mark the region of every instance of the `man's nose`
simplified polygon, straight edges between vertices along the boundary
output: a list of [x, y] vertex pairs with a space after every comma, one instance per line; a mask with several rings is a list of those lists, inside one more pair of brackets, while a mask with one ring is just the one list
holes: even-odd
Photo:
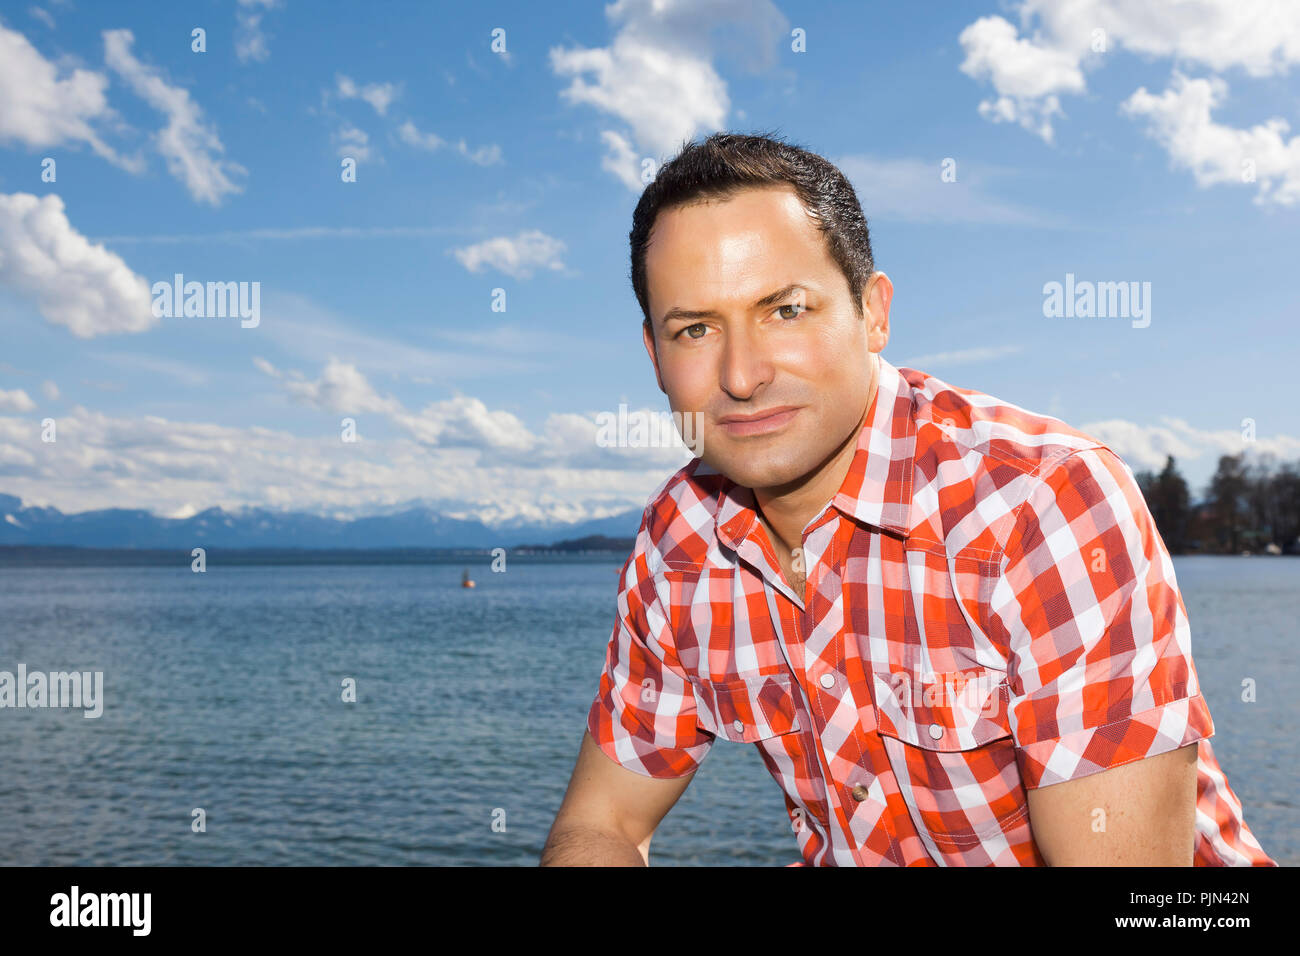
[[720, 386], [736, 400], [747, 400], [762, 386], [770, 381], [772, 368], [770, 360], [766, 353], [761, 331], [750, 327], [743, 323], [734, 323], [727, 328], [722, 346], [721, 366], [719, 370]]

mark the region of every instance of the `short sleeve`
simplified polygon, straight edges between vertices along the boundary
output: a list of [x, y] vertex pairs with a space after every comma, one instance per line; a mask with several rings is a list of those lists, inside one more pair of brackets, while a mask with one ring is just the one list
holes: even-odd
[[609, 641], [597, 695], [589, 710], [587, 728], [606, 755], [624, 767], [648, 776], [668, 778], [683, 776], [696, 770], [713, 742], [713, 735], [697, 726], [695, 695], [688, 678], [676, 656], [670, 620], [647, 565], [648, 538], [643, 525], [633, 552], [621, 569], [617, 599], [617, 618]]
[[1008, 646], [1008, 712], [1024, 786], [1034, 788], [1077, 778], [1177, 748], [1214, 734], [1210, 713], [1200, 690], [1191, 652], [1189, 624], [1169, 556], [1131, 470], [1111, 449], [1097, 447], [1076, 451], [1044, 469], [1018, 512], [1004, 550], [989, 608]]

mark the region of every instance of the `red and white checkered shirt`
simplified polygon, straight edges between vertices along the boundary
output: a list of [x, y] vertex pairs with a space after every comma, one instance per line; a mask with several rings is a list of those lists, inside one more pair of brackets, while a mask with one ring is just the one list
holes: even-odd
[[1192, 661], [1189, 625], [1172, 564], [1132, 473], [1113, 451], [1063, 422], [879, 359], [879, 381], [850, 468], [837, 494], [803, 530], [806, 603], [785, 581], [774, 549], [756, 515], [753, 493], [695, 459], [664, 482], [646, 505], [633, 552], [620, 573], [619, 610], [587, 728], [605, 753], [624, 767], [657, 778], [694, 772], [716, 738], [755, 744], [782, 791], [804, 863], [815, 865], [1045, 865], [1031, 833], [1026, 790], [1084, 776], [1199, 741], [1195, 865], [1275, 865], [1246, 826], [1240, 805], [1211, 751], [1212, 722]]

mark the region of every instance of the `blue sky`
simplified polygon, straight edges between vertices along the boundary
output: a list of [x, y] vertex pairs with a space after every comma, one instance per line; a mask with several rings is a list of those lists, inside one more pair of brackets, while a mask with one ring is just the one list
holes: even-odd
[[[1112, 0], [873, 5], [853, 3], [373, 4], [251, 0], [95, 4], [48, 0], [0, 3], [0, 491], [70, 512], [118, 505], [183, 516], [213, 505], [287, 507], [340, 515], [382, 512], [416, 500], [462, 516], [572, 521], [633, 508], [690, 454], [681, 448], [599, 448], [593, 439], [600, 412], [668, 409], [640, 343], [640, 313], [630, 287], [627, 237], [644, 159], [668, 160], [682, 141], [721, 129], [776, 132], [838, 164], [854, 183], [870, 224], [877, 263], [896, 285], [886, 359], [1060, 418], [1108, 443], [1137, 471], [1174, 454], [1197, 492], [1227, 452], [1300, 458], [1300, 412], [1292, 399], [1300, 296], [1292, 280], [1300, 227], [1300, 7], [1290, 2], [1148, 4], [1137, 21]], [[147, 288], [179, 272], [188, 280], [260, 283], [260, 320], [153, 316]], [[1078, 281], [1150, 283], [1149, 325], [1122, 317], [1046, 318], [1043, 286], [1072, 274]], [[342, 418], [355, 418], [359, 442], [340, 441]], [[342, 182], [343, 158], [356, 160], [356, 182]], [[41, 442], [43, 420], [54, 419], [58, 440]], [[205, 30], [206, 52], [192, 51], [193, 28]]]

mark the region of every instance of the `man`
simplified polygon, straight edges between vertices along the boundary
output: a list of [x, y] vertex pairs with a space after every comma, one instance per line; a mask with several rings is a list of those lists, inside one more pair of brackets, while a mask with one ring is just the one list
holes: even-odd
[[652, 493], [621, 579], [616, 624], [572, 779], [543, 851], [542, 864], [647, 864], [650, 838], [716, 739], [753, 743], [783, 791], [804, 864], [826, 865], [1275, 865], [1253, 836], [1209, 746], [1213, 726], [1191, 656], [1189, 627], [1169, 557], [1128, 467], [1102, 443], [1058, 421], [884, 360], [893, 283], [873, 265], [866, 222], [851, 184], [825, 159], [771, 138], [717, 133], [666, 164], [638, 202], [631, 234], [633, 286], [644, 314], [644, 344], [673, 412], [697, 416], [700, 455]]

